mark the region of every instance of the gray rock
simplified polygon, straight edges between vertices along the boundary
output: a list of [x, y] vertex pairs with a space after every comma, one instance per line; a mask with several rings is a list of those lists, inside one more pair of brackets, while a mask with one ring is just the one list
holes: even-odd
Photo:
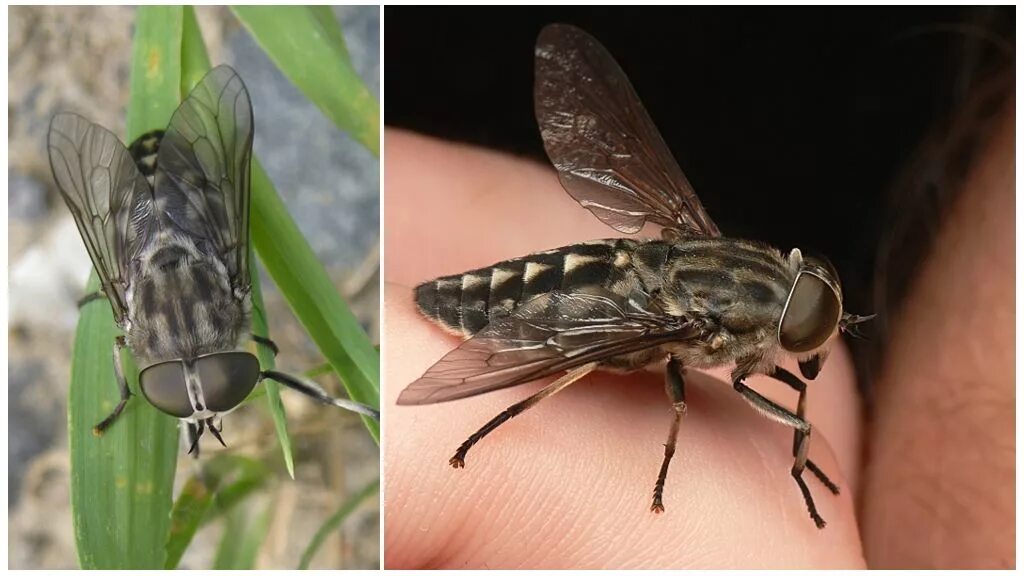
[[49, 210], [46, 187], [43, 183], [36, 179], [11, 169], [8, 176], [8, 199], [9, 219], [30, 222], [36, 222], [46, 217]]
[[18, 500], [21, 490], [23, 475], [32, 460], [55, 444], [59, 436], [63, 436], [65, 427], [60, 420], [60, 411], [47, 406], [41, 406], [36, 402], [37, 392], [47, 377], [47, 372], [43, 362], [35, 359], [21, 360], [12, 357], [8, 370], [8, 391], [9, 399], [8, 422], [9, 433], [8, 472], [9, 491], [8, 498], [9, 506], [13, 506]]

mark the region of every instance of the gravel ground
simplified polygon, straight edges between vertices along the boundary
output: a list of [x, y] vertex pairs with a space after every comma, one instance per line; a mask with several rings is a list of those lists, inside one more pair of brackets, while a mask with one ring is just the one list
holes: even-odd
[[[76, 309], [90, 265], [77, 231], [53, 184], [45, 154], [45, 135], [49, 119], [56, 111], [73, 110], [123, 135], [135, 10], [131, 7], [10, 7], [9, 14], [9, 401], [9, 568], [77, 568], [70, 512], [66, 418], [66, 394]], [[213, 63], [230, 62], [245, 80], [250, 91], [256, 120], [255, 150], [295, 218], [374, 342], [379, 340], [378, 228], [379, 214], [378, 159], [338, 130], [282, 76], [226, 8], [203, 7], [196, 9]], [[321, 522], [351, 493], [379, 475], [377, 447], [355, 416], [314, 406], [303, 398], [284, 397], [296, 445], [296, 481], [289, 481], [282, 468], [270, 420], [259, 410], [244, 408], [230, 417], [232, 436], [239, 439], [230, 450], [264, 458], [275, 472], [271, 485], [248, 504], [257, 511], [271, 505], [273, 522], [256, 567], [292, 568]], [[379, 555], [379, 512], [368, 503], [324, 544], [312, 567], [323, 568], [376, 568]], [[335, 8], [356, 68], [375, 94], [379, 94], [379, 12], [377, 7]], [[273, 338], [282, 347], [277, 363], [284, 370], [301, 371], [323, 361], [264, 273], [264, 289]], [[215, 523], [199, 532], [181, 564], [188, 568], [209, 568], [223, 527]], [[188, 459], [180, 458], [178, 487], [190, 471]], [[320, 383], [333, 389], [337, 384], [326, 378]]]

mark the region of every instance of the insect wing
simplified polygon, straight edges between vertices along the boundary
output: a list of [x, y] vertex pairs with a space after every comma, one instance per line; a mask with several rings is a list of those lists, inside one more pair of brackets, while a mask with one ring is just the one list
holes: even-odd
[[227, 66], [220, 66], [210, 71], [196, 86], [175, 112], [164, 135], [158, 151], [155, 194], [165, 216], [178, 228], [196, 238], [209, 241], [227, 267], [234, 286], [247, 289], [250, 283], [248, 265], [250, 183], [250, 164], [253, 133], [253, 113], [247, 89], [235, 71]]
[[144, 245], [151, 233], [152, 225], [149, 208], [152, 192], [128, 151], [115, 135], [75, 114], [61, 113], [52, 119], [48, 136], [48, 149], [51, 168], [61, 194], [75, 220], [114, 313], [115, 321], [122, 326], [127, 315], [128, 266], [138, 247]]
[[561, 183], [570, 195], [602, 221], [620, 232], [635, 233], [648, 221], [692, 235], [719, 236], [720, 232], [705, 210], [646, 111], [625, 74], [604, 47], [590, 35], [572, 26], [555, 24], [544, 27], [538, 39], [535, 52], [535, 112], [547, 154], [558, 172]]
[[669, 316], [653, 314], [633, 305], [624, 298], [603, 290], [595, 293], [567, 293], [555, 291], [537, 296], [517, 308], [508, 316], [496, 319], [477, 334], [441, 359], [401, 393], [398, 404], [430, 404], [462, 398], [520, 384], [624, 353], [635, 352], [672, 341], [686, 340], [698, 337], [700, 332], [694, 325]]

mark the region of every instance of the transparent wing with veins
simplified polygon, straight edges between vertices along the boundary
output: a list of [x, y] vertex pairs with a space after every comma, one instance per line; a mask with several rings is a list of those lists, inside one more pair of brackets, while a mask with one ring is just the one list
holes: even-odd
[[139, 171], [129, 152], [117, 137], [102, 127], [72, 113], [61, 113], [52, 119], [48, 135], [48, 150], [51, 169], [61, 194], [76, 223], [112, 308], [116, 322], [123, 327], [128, 314], [126, 293], [129, 283], [128, 267], [138, 248], [147, 242], [153, 231], [151, 211], [152, 191], [147, 181]]
[[555, 24], [544, 28], [537, 42], [535, 56], [535, 112], [547, 153], [558, 172], [562, 185], [571, 196], [609, 226], [623, 233], [636, 233], [649, 221], [687, 235], [719, 236], [720, 232], [709, 216], [654, 125], [625, 74], [604, 47], [592, 37], [575, 27]]
[[566, 293], [557, 291], [537, 296], [515, 309], [510, 315], [493, 320], [488, 326], [441, 359], [402, 392], [398, 404], [429, 404], [458, 399], [520, 384], [614, 356], [638, 351], [669, 342], [700, 337], [700, 328], [686, 320], [665, 315], [655, 315], [611, 292], [595, 290], [591, 293]]
[[250, 165], [253, 134], [253, 112], [247, 89], [239, 76], [232, 68], [223, 65], [213, 69], [201, 80], [173, 114], [158, 151], [155, 196], [164, 203], [162, 212], [179, 230], [210, 243], [225, 264], [234, 285], [247, 290], [250, 284], [248, 257], [250, 184]]

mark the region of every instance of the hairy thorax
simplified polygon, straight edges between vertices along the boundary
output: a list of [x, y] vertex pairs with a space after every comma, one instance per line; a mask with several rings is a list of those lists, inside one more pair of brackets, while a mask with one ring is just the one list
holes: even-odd
[[233, 290], [224, 266], [217, 258], [202, 254], [189, 245], [180, 243], [162, 246], [141, 257], [128, 295], [132, 302], [128, 343], [143, 363], [180, 358], [191, 358], [213, 352], [236, 349], [245, 334], [248, 323], [248, 299]]

